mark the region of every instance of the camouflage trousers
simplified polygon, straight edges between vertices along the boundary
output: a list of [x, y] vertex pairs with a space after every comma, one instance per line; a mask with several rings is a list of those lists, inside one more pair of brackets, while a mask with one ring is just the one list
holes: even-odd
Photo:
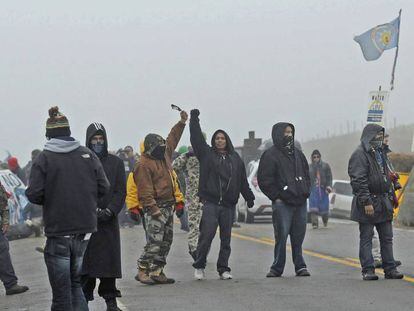
[[188, 218], [189, 226], [188, 241], [189, 251], [194, 253], [197, 249], [198, 241], [200, 233], [200, 225], [202, 214], [202, 203], [198, 202], [198, 197], [197, 200], [193, 200], [187, 205], [188, 209]]
[[141, 256], [138, 260], [138, 266], [139, 268], [149, 272], [161, 271], [166, 264], [166, 259], [170, 250], [173, 239], [173, 218], [174, 212], [173, 207], [160, 208], [160, 210], [162, 215], [157, 218], [152, 217], [149, 213], [145, 214], [147, 241], [147, 243]]

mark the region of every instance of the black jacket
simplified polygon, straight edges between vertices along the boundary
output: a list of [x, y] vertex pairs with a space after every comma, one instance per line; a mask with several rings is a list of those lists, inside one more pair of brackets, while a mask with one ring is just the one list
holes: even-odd
[[224, 131], [220, 130], [215, 133], [210, 144], [214, 147], [214, 138], [217, 132], [221, 132], [225, 135], [227, 144], [227, 153], [224, 158], [212, 147], [207, 144], [202, 133], [198, 117], [192, 117], [190, 120], [190, 136], [191, 142], [194, 152], [200, 163], [199, 196], [201, 201], [208, 201], [212, 203], [228, 207], [232, 207], [236, 205], [241, 194], [246, 201], [253, 201], [255, 198], [248, 183], [244, 164], [240, 157], [235, 151], [229, 136]]
[[86, 147], [81, 147], [79, 142], [69, 139], [52, 139], [47, 142], [45, 148], [33, 162], [29, 185], [26, 191], [26, 195], [31, 203], [43, 205], [43, 216], [46, 236], [63, 236], [73, 234], [79, 234], [95, 232], [97, 227], [96, 211], [98, 198], [106, 194], [109, 188], [109, 183], [106, 177], [102, 166], [97, 156]]
[[82, 273], [90, 277], [99, 278], [122, 278], [121, 263], [120, 234], [117, 216], [124, 205], [126, 193], [126, 183], [124, 163], [119, 157], [107, 153], [107, 136], [105, 128], [101, 124], [93, 123], [87, 128], [86, 146], [90, 148], [90, 141], [93, 136], [99, 134], [104, 136], [105, 140], [105, 147], [103, 153], [99, 156], [103, 166], [106, 175], [111, 185], [108, 193], [98, 201], [98, 207], [101, 209], [109, 208], [114, 214], [113, 218], [107, 221], [102, 221], [98, 220], [97, 232], [93, 233], [90, 239], [84, 258], [82, 269]]
[[313, 188], [316, 184], [317, 176], [317, 172], [319, 168], [320, 176], [320, 185], [324, 190], [328, 187], [332, 187], [332, 174], [331, 169], [328, 163], [324, 162], [322, 160], [317, 164], [311, 163], [309, 166], [310, 175], [311, 187]]
[[273, 126], [272, 135], [274, 145], [263, 153], [260, 160], [258, 172], [258, 179], [259, 187], [263, 192], [272, 202], [278, 199], [282, 200], [286, 204], [296, 206], [304, 204], [309, 196], [310, 192], [310, 180], [308, 163], [302, 151], [295, 147], [293, 154], [288, 154], [283, 145], [284, 132], [287, 126], [292, 126], [294, 136], [294, 126], [289, 123], [278, 123]]
[[[368, 124], [364, 129], [361, 138], [361, 143], [353, 153], [349, 161], [348, 168], [348, 173], [350, 177], [354, 196], [352, 204], [351, 215], [352, 220], [363, 223], [381, 223], [392, 219], [393, 212], [392, 195], [392, 187], [388, 172], [388, 167], [384, 165], [386, 172], [384, 175], [375, 157], [374, 151], [370, 146], [370, 142], [379, 132], [385, 130], [381, 126], [374, 124]], [[367, 216], [365, 213], [365, 206], [373, 204], [374, 210], [374, 216]]]

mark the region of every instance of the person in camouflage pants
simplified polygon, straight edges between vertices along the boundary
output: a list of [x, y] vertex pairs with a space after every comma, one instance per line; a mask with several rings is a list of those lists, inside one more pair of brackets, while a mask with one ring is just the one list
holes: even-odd
[[193, 259], [196, 260], [196, 253], [199, 235], [199, 229], [202, 213], [202, 204], [199, 199], [198, 195], [199, 179], [200, 171], [199, 162], [193, 152], [192, 148], [190, 147], [188, 152], [183, 154], [176, 159], [173, 164], [173, 167], [176, 172], [182, 172], [186, 178], [186, 205], [188, 209], [189, 229], [188, 240], [189, 252]]

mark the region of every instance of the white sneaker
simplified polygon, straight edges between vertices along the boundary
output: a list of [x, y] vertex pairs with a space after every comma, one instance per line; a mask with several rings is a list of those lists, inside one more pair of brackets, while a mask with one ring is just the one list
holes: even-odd
[[220, 279], [223, 280], [228, 280], [233, 278], [231, 274], [227, 271], [223, 272], [220, 276]]
[[194, 278], [198, 280], [202, 280], [205, 279], [205, 273], [204, 269], [195, 269], [194, 276]]

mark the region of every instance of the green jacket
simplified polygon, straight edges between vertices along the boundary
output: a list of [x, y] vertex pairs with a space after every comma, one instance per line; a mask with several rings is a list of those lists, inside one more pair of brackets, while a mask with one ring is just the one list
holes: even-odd
[[4, 225], [9, 224], [9, 218], [8, 201], [8, 197], [6, 191], [2, 185], [0, 183], [0, 219], [1, 217], [0, 225]]

